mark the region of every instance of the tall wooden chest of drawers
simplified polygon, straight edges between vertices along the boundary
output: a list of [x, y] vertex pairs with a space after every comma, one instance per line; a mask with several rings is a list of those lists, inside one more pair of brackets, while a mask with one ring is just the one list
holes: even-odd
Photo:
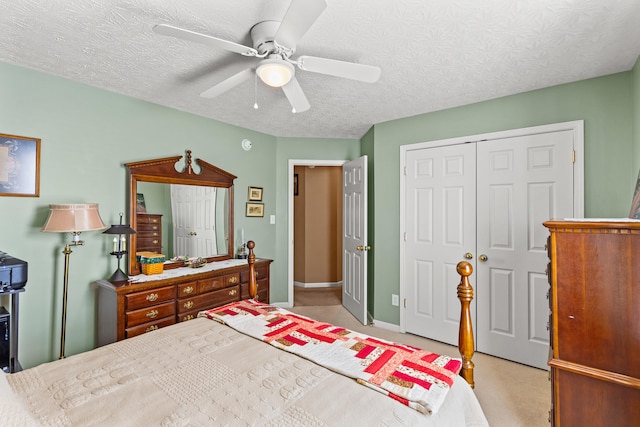
[[[96, 281], [98, 292], [98, 345], [100, 346], [155, 330], [159, 328], [195, 318], [200, 311], [216, 307], [242, 299], [249, 298], [249, 265], [244, 263], [237, 266], [218, 268], [205, 272], [147, 281], [139, 283], [117, 286], [105, 280]], [[257, 259], [255, 265], [258, 288], [257, 300], [269, 303], [269, 280], [271, 260]], [[215, 268], [215, 262], [207, 265]], [[193, 269], [184, 268], [191, 273]]]
[[551, 419], [554, 426], [640, 426], [640, 222], [610, 221], [591, 222], [585, 221], [550, 221], [544, 223], [550, 232], [548, 247], [550, 260], [549, 268], [551, 313], [551, 340], [552, 354], [550, 360], [552, 387], [552, 402]]
[[136, 239], [137, 245], [136, 252], [147, 252], [162, 253], [162, 215], [158, 214], [136, 213], [136, 233], [137, 231]]

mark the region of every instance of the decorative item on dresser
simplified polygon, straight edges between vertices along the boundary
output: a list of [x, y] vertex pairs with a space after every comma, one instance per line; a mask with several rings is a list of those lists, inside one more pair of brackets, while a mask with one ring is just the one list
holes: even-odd
[[619, 219], [611, 220], [586, 220], [550, 221], [543, 223], [550, 231], [548, 246], [550, 261], [548, 273], [551, 286], [550, 293], [551, 357], [549, 361], [552, 389], [552, 404], [550, 419], [554, 426], [640, 426], [640, 319], [638, 314], [640, 306], [640, 221]]
[[158, 214], [142, 213], [136, 213], [137, 232], [138, 234], [136, 252], [147, 252], [162, 253], [162, 215]]
[[[199, 311], [216, 307], [232, 302], [249, 298], [250, 267], [246, 260], [228, 260], [209, 263], [198, 269], [186, 268], [170, 270], [160, 275], [148, 276], [131, 276], [132, 284], [121, 286], [102, 280], [95, 282], [98, 288], [98, 345], [103, 345], [131, 337], [179, 322], [190, 320], [196, 317]], [[255, 260], [254, 254], [256, 281], [258, 287], [256, 300], [269, 303], [269, 273], [271, 260], [263, 259]], [[252, 253], [254, 244], [251, 240], [247, 245]]]

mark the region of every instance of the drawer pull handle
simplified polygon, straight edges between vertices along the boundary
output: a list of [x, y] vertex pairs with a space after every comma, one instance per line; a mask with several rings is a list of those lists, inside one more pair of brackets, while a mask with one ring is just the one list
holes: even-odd
[[183, 308], [188, 309], [192, 308], [194, 304], [193, 301], [188, 301], [183, 304]]
[[234, 277], [229, 278], [229, 283], [234, 284], [238, 283], [238, 278], [236, 276], [232, 276]]
[[255, 274], [256, 280], [259, 276], [259, 272], [257, 271], [256, 270]]
[[157, 244], [160, 242], [157, 240], [153, 240], [152, 244], [153, 242], [153, 244]]
[[157, 293], [152, 293], [148, 295], [147, 294], [146, 299], [147, 301], [152, 302], [156, 301], [159, 297]]
[[152, 310], [146, 313], [146, 317], [152, 319], [157, 317], [159, 313], [158, 310]]
[[229, 296], [235, 296], [237, 294], [237, 290], [233, 289], [235, 290], [230, 290], [229, 292]]
[[157, 325], [154, 325], [147, 327], [145, 331], [146, 332], [150, 332], [158, 329], [158, 326]]
[[183, 292], [185, 294], [191, 294], [194, 290], [193, 286], [189, 286], [185, 288], [184, 287]]
[[191, 320], [195, 317], [192, 315], [186, 315], [188, 316], [184, 316], [182, 320], [182, 321], [186, 321]]

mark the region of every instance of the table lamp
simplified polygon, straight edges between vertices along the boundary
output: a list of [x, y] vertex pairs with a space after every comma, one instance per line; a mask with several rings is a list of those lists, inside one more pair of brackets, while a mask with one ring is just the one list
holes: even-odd
[[126, 224], [122, 224], [123, 216], [124, 215], [121, 211], [120, 216], [120, 223], [116, 225], [112, 225], [109, 229], [105, 230], [103, 234], [117, 235], [113, 240], [113, 250], [109, 253], [117, 257], [117, 269], [108, 280], [115, 285], [127, 283], [128, 279], [128, 275], [121, 270], [120, 263], [122, 256], [128, 253], [127, 246], [127, 235], [136, 234], [136, 231]]

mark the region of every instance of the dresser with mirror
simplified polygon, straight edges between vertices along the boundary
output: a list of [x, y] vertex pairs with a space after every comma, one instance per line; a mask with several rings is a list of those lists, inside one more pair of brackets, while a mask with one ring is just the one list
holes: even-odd
[[[130, 281], [123, 283], [114, 283], [104, 280], [95, 281], [98, 291], [98, 345], [103, 345], [147, 332], [182, 321], [193, 319], [199, 311], [249, 297], [249, 267], [246, 260], [234, 260], [234, 175], [200, 159], [191, 160], [191, 152], [187, 150], [186, 155], [154, 159], [125, 164], [129, 181], [129, 221], [132, 228], [138, 232], [130, 238], [128, 266]], [[269, 302], [270, 260], [257, 258], [255, 265], [258, 287], [258, 300]], [[143, 275], [139, 258], [141, 252], [161, 253], [167, 258], [161, 274]], [[192, 268], [184, 261], [185, 257], [206, 259], [207, 263], [200, 268]]]

